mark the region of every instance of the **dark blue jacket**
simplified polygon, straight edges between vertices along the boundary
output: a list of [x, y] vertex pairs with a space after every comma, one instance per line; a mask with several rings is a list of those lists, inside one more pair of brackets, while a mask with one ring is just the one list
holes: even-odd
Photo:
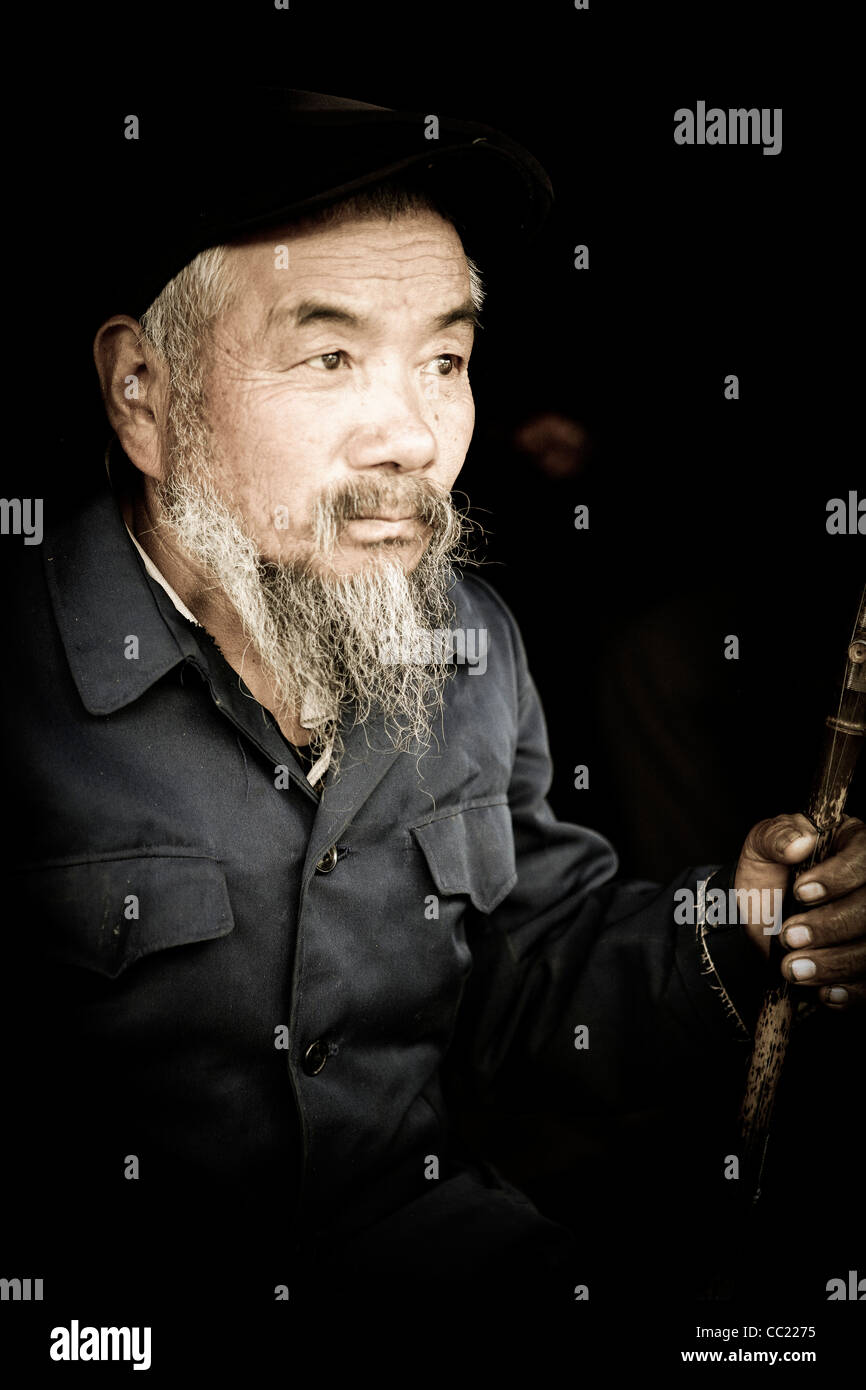
[[[31, 1148], [52, 1169], [58, 1143], [67, 1155], [54, 1180], [123, 1205], [134, 1187], [212, 1216], [212, 1195], [230, 1193], [241, 1224], [267, 1219], [274, 1242], [293, 1249], [399, 1224], [401, 1211], [428, 1211], [427, 1228], [441, 1230], [447, 1210], [517, 1211], [521, 1197], [482, 1164], [477, 1170], [450, 1128], [442, 1068], [481, 1110], [551, 1112], [576, 1130], [598, 1118], [680, 1101], [696, 1077], [741, 1072], [758, 968], [741, 930], [675, 924], [673, 892], [709, 877], [716, 865], [688, 870], [669, 886], [618, 883], [614, 850], [598, 833], [556, 820], [545, 801], [551, 772], [542, 712], [514, 619], [487, 584], [467, 577], [454, 584], [455, 627], [487, 629], [487, 670], [456, 665], [436, 745], [416, 754], [395, 754], [376, 721], [348, 732], [342, 770], [318, 799], [272, 718], [246, 689], [207, 635], [186, 621], [147, 574], [107, 490], [16, 555], [6, 698], [7, 804], [13, 807], [14, 933], [23, 957], [12, 987], [29, 1019], [31, 1112], [41, 1111]], [[50, 1105], [37, 1106], [41, 1077]], [[139, 1177], [124, 1176], [134, 1155]]]

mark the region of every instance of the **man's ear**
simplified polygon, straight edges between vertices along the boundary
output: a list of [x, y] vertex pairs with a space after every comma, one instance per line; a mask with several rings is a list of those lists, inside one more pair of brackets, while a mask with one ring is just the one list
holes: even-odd
[[154, 478], [163, 479], [166, 455], [166, 429], [169, 392], [169, 375], [167, 366], [141, 338], [141, 326], [130, 316], [117, 314], [101, 325], [94, 342], [94, 356], [109, 420], [127, 457], [144, 473]]

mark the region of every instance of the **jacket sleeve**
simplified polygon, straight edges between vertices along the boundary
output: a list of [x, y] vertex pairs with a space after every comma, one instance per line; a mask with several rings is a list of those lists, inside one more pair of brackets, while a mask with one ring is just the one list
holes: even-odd
[[732, 868], [707, 865], [686, 869], [672, 883], [624, 882], [617, 877], [618, 859], [610, 844], [595, 831], [557, 820], [546, 799], [552, 774], [544, 717], [515, 621], [505, 608], [513, 647], [519, 730], [509, 793], [518, 883], [491, 914], [473, 913], [469, 933], [474, 965], [464, 995], [456, 1039], [462, 1083], [482, 1105], [515, 1110], [552, 1110], [569, 1115], [614, 1114], [670, 1104], [699, 1079], [704, 1089], [716, 1079], [736, 1087], [743, 1074], [763, 985], [762, 959], [737, 922], [708, 928], [701, 884], [729, 889]]

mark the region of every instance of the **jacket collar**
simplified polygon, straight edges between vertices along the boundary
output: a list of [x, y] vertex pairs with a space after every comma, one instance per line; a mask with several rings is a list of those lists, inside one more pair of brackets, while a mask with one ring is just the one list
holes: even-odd
[[43, 549], [48, 588], [71, 673], [85, 708], [93, 715], [108, 715], [133, 702], [184, 658], [185, 652], [159, 608], [143, 565], [130, 538], [116, 498], [107, 485], [70, 516], [48, 524]]

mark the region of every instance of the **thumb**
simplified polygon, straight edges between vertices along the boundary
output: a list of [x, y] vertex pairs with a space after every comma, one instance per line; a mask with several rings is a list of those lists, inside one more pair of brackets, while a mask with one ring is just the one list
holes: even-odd
[[[780, 896], [787, 887], [790, 869], [808, 857], [816, 842], [816, 832], [806, 817], [799, 813], [779, 816], [759, 822], [749, 832], [738, 862], [735, 878], [735, 889], [749, 894], [747, 902], [738, 896], [738, 905], [748, 933], [766, 956], [770, 952], [770, 943], [764, 921], [775, 922], [781, 910]], [[760, 911], [752, 901], [751, 894], [756, 888], [762, 894]], [[765, 894], [773, 894], [769, 904], [765, 913]]]
[[749, 866], [776, 865], [794, 866], [806, 859], [814, 847], [817, 837], [815, 829], [804, 815], [797, 813], [790, 815], [783, 815], [759, 822], [749, 832], [741, 854], [739, 869], [748, 872]]

